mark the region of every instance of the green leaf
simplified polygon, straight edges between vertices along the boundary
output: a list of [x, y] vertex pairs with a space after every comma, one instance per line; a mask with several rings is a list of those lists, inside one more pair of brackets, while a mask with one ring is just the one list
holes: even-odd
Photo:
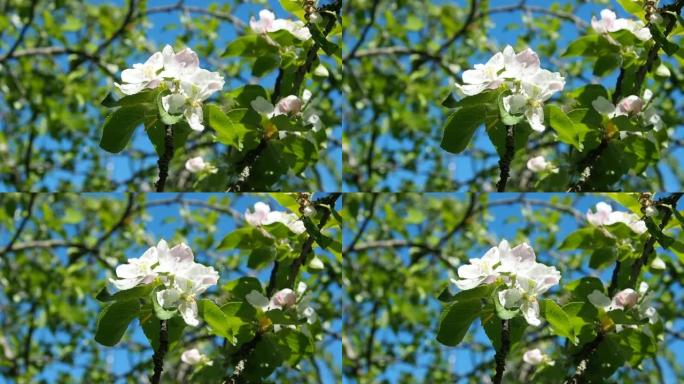
[[645, 12], [642, 5], [638, 2], [633, 0], [617, 0], [617, 3], [621, 5], [624, 10], [633, 15], [637, 17], [638, 19], [643, 20], [645, 19]]
[[586, 135], [589, 131], [586, 126], [580, 125], [576, 126], [570, 118], [558, 107], [554, 105], [549, 105], [548, 107], [549, 125], [558, 135], [560, 141], [573, 146], [581, 151], [584, 149], [583, 142]]
[[608, 238], [600, 229], [593, 227], [585, 227], [577, 230], [568, 235], [560, 246], [558, 250], [563, 251], [581, 249], [587, 249], [591, 250], [613, 246], [615, 243], [615, 239]]
[[551, 299], [544, 299], [541, 304], [541, 313], [550, 325], [553, 332], [557, 335], [568, 338], [575, 346], [578, 342], [577, 337], [575, 336], [573, 327], [568, 316], [562, 308]]
[[585, 277], [580, 279], [573, 281], [565, 285], [564, 289], [572, 293], [572, 297], [574, 301], [582, 302], [586, 302], [589, 294], [595, 290], [605, 293], [605, 289], [601, 280], [595, 277]]
[[260, 77], [272, 71], [280, 66], [281, 62], [281, 56], [277, 54], [272, 54], [270, 55], [264, 55], [257, 58], [252, 66], [252, 76]]
[[265, 43], [259, 35], [255, 34], [248, 34], [234, 39], [230, 42], [221, 56], [224, 57], [238, 56], [249, 57], [260, 57], [263, 50], [262, 48]]
[[469, 144], [477, 128], [484, 123], [484, 119], [486, 112], [486, 107], [482, 105], [460, 108], [449, 116], [443, 128], [444, 134], [440, 145], [442, 149], [451, 153], [458, 154], [464, 151]]
[[[146, 121], [146, 129], [148, 137], [153, 145], [158, 156], [162, 157], [166, 149], [165, 147], [166, 125], [161, 120], [157, 119], [151, 126]], [[174, 150], [183, 149], [188, 137], [192, 130], [185, 121], [180, 121], [172, 126], [173, 134], [173, 146]]]
[[156, 103], [157, 97], [161, 90], [161, 88], [152, 90], [144, 91], [131, 95], [127, 95], [119, 99], [115, 99], [112, 93], [108, 93], [104, 100], [101, 103], [101, 105], [111, 108], [115, 107], [124, 106], [129, 106], [139, 104], [147, 104]]
[[230, 293], [230, 298], [244, 301], [247, 294], [254, 290], [263, 294], [264, 291], [259, 280], [253, 277], [241, 277], [241, 278], [231, 281], [225, 284], [222, 288], [223, 291]]
[[127, 290], [123, 290], [119, 291], [112, 295], [108, 292], [106, 287], [102, 288], [96, 296], [97, 300], [102, 302], [117, 301], [128, 300], [141, 298], [149, 295], [158, 285], [158, 283], [150, 283], [152, 284], [141, 285]]
[[[210, 333], [226, 338], [231, 344], [235, 345], [237, 341], [233, 335], [231, 330], [235, 328], [231, 323], [232, 322], [224, 312], [212, 301], [208, 299], [201, 299], [198, 305], [200, 315], [210, 327]], [[238, 327], [243, 322], [239, 321]]]
[[453, 296], [451, 303], [442, 312], [438, 329], [437, 340], [441, 343], [448, 346], [454, 346], [459, 344], [467, 332], [471, 324], [480, 314], [482, 307], [482, 298], [489, 296], [496, 285], [490, 284], [491, 285], [482, 286], [469, 290], [462, 291]]
[[280, 205], [289, 210], [296, 213], [299, 212], [299, 204], [297, 201], [295, 194], [287, 193], [270, 193], [269, 196], [278, 202]]
[[279, 353], [285, 362], [291, 366], [296, 366], [302, 358], [313, 355], [314, 347], [311, 339], [301, 332], [288, 328], [284, 328], [275, 334], [274, 340], [278, 348]]
[[339, 53], [339, 47], [335, 44], [329, 41], [320, 29], [317, 24], [310, 24], [309, 27], [313, 40], [321, 47], [326, 54], [330, 56], [334, 56], [335, 54]]
[[258, 269], [263, 267], [271, 262], [276, 259], [277, 254], [277, 250], [273, 245], [268, 247], [263, 247], [257, 248], [252, 251], [249, 256], [248, 263], [248, 267], [254, 269]]
[[[496, 351], [500, 348], [501, 336], [502, 320], [498, 317], [494, 315], [494, 312], [487, 312], [483, 311], [481, 317], [481, 322], [486, 333]], [[517, 317], [509, 320], [509, 339], [511, 347], [512, 348], [520, 341], [528, 325], [526, 321], [523, 317]]]
[[137, 317], [140, 310], [140, 304], [138, 300], [128, 300], [116, 301], [103, 308], [98, 317], [96, 327], [95, 340], [99, 343], [106, 346], [114, 346], [119, 342], [131, 321]]
[[638, 367], [644, 358], [655, 356], [656, 352], [656, 346], [654, 341], [651, 337], [640, 331], [628, 328], [617, 334], [616, 333], [615, 339], [619, 347], [619, 349], [625, 361], [633, 367]]
[[521, 312], [519, 308], [512, 310], [506, 308], [500, 303], [498, 295], [498, 291], [494, 291], [492, 295], [492, 300], [494, 303], [497, 317], [503, 320], [508, 320], [513, 318], [520, 314]]
[[328, 247], [333, 241], [333, 239], [325, 235], [321, 232], [316, 224], [314, 224], [310, 217], [303, 216], [302, 220], [309, 236], [313, 237], [316, 243], [324, 249]]
[[603, 195], [608, 197], [615, 201], [632, 212], [640, 216], [642, 215], [641, 210], [641, 205], [639, 201], [639, 193], [626, 193], [622, 192], [620, 193], [604, 193]]
[[250, 380], [254, 382], [263, 382], [263, 378], [268, 377], [278, 366], [282, 364], [283, 359], [278, 351], [278, 343], [276, 334], [266, 334], [260, 338], [246, 362], [244, 374]]
[[590, 52], [597, 43], [599, 36], [595, 34], [588, 35], [582, 36], [571, 43], [568, 46], [566, 50], [562, 55], [562, 57], [566, 57], [579, 56], [585, 55], [585, 53]]
[[[150, 343], [151, 347], [155, 350], [159, 348], [160, 320], [153, 314], [153, 308], [149, 308], [147, 312], [142, 311], [140, 315], [139, 320], [145, 335]], [[184, 320], [180, 317], [173, 317], [167, 321], [167, 329], [169, 348], [170, 350], [179, 341], [186, 326]]]
[[311, 129], [311, 126], [306, 126], [302, 124], [298, 124], [292, 121], [290, 117], [286, 115], [278, 115], [271, 118], [270, 117], [270, 121], [276, 126], [279, 131], [307, 131]]
[[279, 2], [283, 9], [284, 9], [301, 20], [302, 21], [306, 22], [305, 16], [305, 12], [303, 8], [300, 0], [279, 0]]
[[145, 121], [146, 117], [150, 113], [150, 109], [145, 105], [135, 104], [137, 105], [124, 106], [111, 113], [105, 120], [103, 127], [103, 134], [99, 145], [103, 149], [111, 153], [118, 153], [122, 151], [130, 141], [136, 128]]
[[667, 249], [675, 243], [675, 239], [669, 236], [665, 235], [655, 223], [651, 217], [645, 217], [644, 221], [647, 227], [649, 233], [654, 237], [655, 237], [659, 244], [665, 249]]
[[450, 93], [446, 97], [441, 104], [443, 106], [446, 108], [452, 109], [457, 107], [458, 106], [458, 102], [454, 97], [452, 92], [448, 92]]
[[663, 47], [663, 51], [669, 56], [675, 55], [679, 49], [679, 45], [676, 44], [668, 40], [664, 33], [660, 29], [656, 24], [649, 24], [649, 28], [651, 29], [651, 35], [653, 35], [653, 39], [659, 43]]
[[[228, 145], [233, 146], [239, 150], [243, 150], [247, 135], [254, 133], [252, 141], [256, 141], [256, 128], [254, 127], [251, 129], [240, 121], [247, 111], [247, 108], [240, 108], [231, 110], [227, 114], [218, 106], [214, 104], [206, 104], [204, 112], [206, 116], [208, 125], [216, 131], [217, 135], [217, 140], [222, 143]], [[248, 146], [252, 148], [253, 144]]]

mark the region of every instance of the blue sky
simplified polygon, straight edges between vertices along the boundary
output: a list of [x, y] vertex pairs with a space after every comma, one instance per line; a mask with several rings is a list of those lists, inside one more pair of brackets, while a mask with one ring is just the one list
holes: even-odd
[[[387, 188], [393, 191], [404, 181], [411, 180], [416, 184], [416, 191], [422, 191], [430, 170], [436, 167], [448, 167], [455, 183], [469, 181], [478, 171], [497, 165], [498, 158], [492, 158], [485, 161], [473, 161], [467, 153], [459, 155], [449, 154], [444, 164], [436, 164], [430, 161], [419, 162], [416, 172], [408, 172], [401, 169], [395, 170], [390, 169], [388, 174], [376, 189]], [[522, 12], [502, 12], [493, 14], [489, 18], [495, 24], [487, 33], [488, 39], [502, 49], [507, 45], [518, 46], [518, 39], [525, 31], [519, 24], [511, 29], [506, 26], [512, 23], [521, 23]], [[610, 0], [601, 4], [597, 1], [591, 1], [581, 5], [575, 15], [589, 24], [593, 15], [598, 15], [602, 9], [609, 8], [616, 12], [618, 17], [633, 18], [614, 0]], [[416, 150], [413, 141], [405, 139], [394, 139], [391, 135], [387, 134], [378, 138], [375, 150], [387, 152], [412, 152]], [[565, 47], [584, 33], [570, 23], [565, 21], [556, 42], [559, 47]], [[494, 153], [494, 149], [484, 130], [479, 129], [470, 148]], [[680, 187], [667, 167], [659, 166], [665, 180], [665, 191], [677, 191]], [[544, 0], [527, 0], [525, 5], [548, 8], [554, 3], [564, 4], [575, 3], [575, 1], [563, 0], [552, 1]], [[472, 56], [468, 62], [472, 65], [486, 62], [492, 54], [484, 51], [481, 55]], [[572, 90], [586, 84], [580, 79], [566, 78], [567, 83], [564, 90]], [[604, 78], [602, 84], [609, 90], [614, 89], [617, 71]], [[489, 0], [491, 8], [517, 4], [517, 0]], [[436, 0], [433, 2], [455, 4], [468, 8], [470, 0]], [[446, 116], [439, 104], [442, 100], [436, 100], [430, 114]], [[556, 71], [556, 66], [550, 62], [549, 58], [541, 57], [542, 67]], [[345, 35], [345, 47], [353, 46], [357, 39], [357, 36]], [[684, 149], [680, 148], [670, 152], [679, 159], [684, 161]], [[445, 86], [454, 80], [443, 72]], [[410, 59], [409, 55], [397, 59], [403, 63], [408, 63]], [[438, 147], [420, 149], [424, 151], [443, 151]], [[679, 130], [673, 135], [677, 138], [684, 138], [684, 133]], [[681, 90], [674, 94], [678, 101], [683, 96]], [[533, 49], [538, 42], [533, 39], [529, 45]], [[345, 183], [344, 188], [350, 191], [356, 190]], [[572, 61], [578, 58], [557, 58], [555, 59]], [[417, 38], [417, 33], [408, 35], [413, 39]], [[461, 191], [466, 191], [471, 186], [464, 186]], [[660, 3], [670, 3], [671, 1], [664, 0]], [[365, 140], [369, 140], [369, 131]], [[367, 119], [371, 119], [369, 111]], [[367, 41], [371, 39], [372, 31]], [[441, 129], [439, 133], [441, 139]]]
[[[137, 224], [156, 241], [163, 238], [170, 241], [178, 229], [185, 225], [180, 218], [181, 206], [177, 204], [169, 205], [151, 207], [146, 211], [149, 220], [136, 220]], [[110, 348], [98, 345], [100, 358], [110, 362], [114, 375], [126, 374], [135, 363], [150, 360], [153, 352], [150, 348], [142, 354], [129, 352], [125, 347], [117, 346]], [[40, 376], [49, 382], [55, 380], [59, 372], [68, 372], [78, 381], [84, 374], [84, 370], [77, 365], [87, 363], [88, 355], [79, 355], [74, 365], [63, 364], [58, 362], [50, 364], [45, 368]], [[242, 213], [252, 208], [256, 201], [268, 202], [272, 209], [286, 211], [279, 204], [266, 195], [253, 195], [231, 195], [231, 207]], [[236, 228], [236, 222], [230, 217], [222, 215], [215, 228], [214, 238], [219, 240]], [[197, 261], [211, 266], [211, 257], [203, 250], [193, 246], [193, 239], [196, 234], [191, 231], [189, 236], [183, 240], [193, 249]], [[127, 330], [127, 334], [135, 341], [144, 345], [149, 344], [136, 320]], [[56, 341], [70, 336], [62, 334], [53, 335], [48, 329], [38, 329], [35, 334], [36, 339], [47, 341]], [[218, 286], [245, 275], [241, 271], [221, 270]], [[333, 356], [336, 361], [341, 361], [341, 342], [335, 342], [325, 345], [325, 350]], [[123, 263], [128, 258], [139, 257], [147, 247], [133, 247], [119, 257], [119, 263]], [[245, 266], [244, 270], [256, 277], [264, 284], [268, 282], [270, 271], [269, 267], [256, 271], [249, 269]], [[98, 198], [124, 201], [127, 199], [121, 194], [83, 194], [83, 198]], [[177, 194], [148, 194], [148, 201], [155, 201], [167, 199], [178, 195]], [[328, 382], [334, 381], [332, 374], [325, 365], [319, 364], [323, 378]], [[207, 200], [212, 194], [184, 194], [187, 198], [197, 200]], [[341, 332], [341, 320], [331, 322], [331, 331], [337, 333]], [[66, 249], [58, 249], [55, 254], [64, 263], [67, 258]], [[331, 293], [335, 300], [340, 300], [342, 292], [333, 285]], [[92, 308], [94, 314], [99, 312], [101, 305], [93, 299], [89, 304]], [[187, 210], [193, 212], [207, 212], [202, 208], [188, 205]], [[6, 244], [8, 240], [7, 233], [0, 233], [0, 244]], [[110, 275], [102, 269], [102, 286], [105, 286], [106, 280]], [[95, 343], [92, 335], [86, 335], [87, 343]], [[176, 357], [177, 352], [169, 355], [169, 359]], [[337, 209], [341, 208], [341, 201], [338, 200]], [[68, 227], [68, 231], [73, 231], [74, 227]], [[222, 198], [224, 194], [213, 195]], [[122, 379], [116, 383], [122, 383], [126, 381]], [[316, 194], [314, 198], [324, 196]], [[0, 377], [0, 384], [4, 381]], [[315, 297], [313, 303], [315, 307]]]
[[[490, 234], [495, 244], [504, 239], [513, 240], [519, 230], [526, 225], [522, 210], [527, 208], [519, 204], [491, 206], [488, 212], [491, 217], [487, 222]], [[493, 358], [493, 352], [487, 354], [473, 353], [467, 348], [447, 348], [436, 342], [436, 328], [433, 334], [420, 344], [428, 350], [439, 350], [454, 361], [455, 372], [461, 374], [468, 373], [473, 367], [481, 362], [478, 357], [487, 360]], [[395, 382], [401, 373], [411, 372], [419, 382], [426, 373], [425, 364], [429, 364], [429, 357], [419, 357], [417, 364], [405, 364], [401, 362], [388, 365], [383, 375], [379, 379], [386, 379], [390, 382]], [[582, 214], [595, 207], [597, 202], [605, 201], [611, 204], [615, 210], [629, 211], [609, 198], [593, 195], [587, 195], [579, 198], [574, 206]], [[572, 216], [565, 215], [561, 221], [555, 234], [558, 239], [564, 239], [568, 234], [585, 225], [576, 221]], [[412, 338], [407, 334], [395, 333], [388, 329], [380, 329], [376, 335], [376, 340], [384, 340], [390, 343]], [[536, 247], [538, 261], [550, 265], [562, 265], [562, 255], [552, 255]], [[471, 327], [469, 333], [474, 334], [475, 341], [490, 345], [488, 339], [477, 320]], [[611, 266], [598, 272], [589, 268], [588, 259], [583, 267], [606, 284], [610, 283]], [[680, 366], [684, 364], [684, 341], [677, 340], [667, 347], [675, 353]], [[423, 199], [450, 197], [457, 200], [467, 201], [467, 195], [460, 193], [449, 194], [425, 193]], [[569, 196], [564, 194], [529, 193], [524, 195], [532, 199], [549, 201], [555, 198]], [[517, 197], [519, 194], [503, 193], [490, 195], [490, 203]], [[467, 254], [467, 258], [480, 258], [490, 246], [485, 247], [475, 247]], [[393, 250], [407, 265], [410, 259], [408, 248], [403, 248], [398, 250]], [[434, 292], [435, 299], [431, 303], [435, 318], [439, 316], [442, 306], [435, 298], [440, 292]], [[576, 271], [573, 275], [564, 275], [561, 280], [561, 284], [586, 276]], [[671, 370], [665, 369], [664, 374], [667, 383], [675, 383], [675, 377]], [[534, 249], [536, 241], [546, 234], [538, 234], [525, 239]], [[345, 247], [355, 234], [346, 229], [343, 235]], [[684, 326], [684, 321], [678, 320], [672, 326], [672, 330], [681, 330]], [[407, 226], [408, 237], [417, 233], [417, 226]], [[684, 293], [681, 285], [672, 294], [681, 298]], [[543, 207], [531, 206], [532, 212], [547, 212]], [[382, 209], [378, 206], [376, 212], [377, 217], [382, 217]], [[449, 282], [445, 271], [444, 283]], [[684, 203], [680, 203], [679, 209], [684, 208]], [[351, 383], [356, 381], [344, 380]]]
[[[148, 152], [155, 152], [144, 131], [140, 128], [136, 132], [131, 145], [118, 154], [106, 154], [104, 162], [114, 181], [126, 181], [138, 170], [156, 164], [157, 158], [150, 158], [142, 162], [131, 160], [128, 152], [132, 149]], [[182, 34], [180, 11], [163, 13], [154, 13], [148, 19], [151, 27], [147, 29], [147, 38], [158, 51], [168, 44], [174, 45], [177, 37]], [[280, 18], [296, 18], [284, 10], [277, 0], [268, 0], [260, 2], [247, 2], [232, 9], [231, 13], [246, 23], [262, 9], [270, 9]], [[54, 190], [60, 180], [69, 179], [78, 186], [85, 180], [81, 175], [57, 170], [50, 173], [38, 184], [50, 190]], [[221, 23], [217, 37], [214, 42], [219, 52], [232, 40], [237, 36], [236, 30], [228, 21]], [[318, 166], [324, 190], [329, 191], [339, 190], [340, 180], [335, 179], [323, 166]], [[35, 146], [36, 150], [43, 149], [47, 150], [60, 147], [60, 143], [46, 136], [36, 138]], [[342, 160], [341, 148], [320, 153], [333, 160], [336, 169], [341, 169]], [[129, 65], [145, 61], [152, 52], [141, 52], [125, 60]], [[262, 78], [258, 83], [268, 90], [272, 90], [275, 80], [275, 72]], [[223, 92], [227, 92], [245, 84], [237, 79], [227, 77]], [[177, 4], [175, 0], [151, 0], [147, 2], [149, 8]], [[89, 0], [94, 4], [114, 4], [123, 7], [127, 2], [123, 0]], [[185, 0], [184, 5], [207, 8], [208, 2], [201, 0]], [[333, 127], [331, 138], [341, 142], [342, 126]], [[68, 67], [67, 56], [57, 57], [57, 61], [63, 69]], [[209, 70], [216, 70], [213, 66], [200, 57], [200, 66]], [[341, 99], [339, 93], [332, 93], [336, 107], [340, 109]], [[78, 169], [85, 172], [91, 165], [88, 164], [79, 164]], [[231, 4], [232, 2], [218, 0], [213, 2], [219, 4]], [[100, 72], [96, 73], [102, 77], [102, 83], [109, 81]], [[191, 49], [196, 40], [191, 40], [188, 45]], [[106, 93], [96, 96], [100, 99], [104, 99]], [[7, 189], [7, 186], [0, 185], [0, 191]], [[91, 108], [92, 113], [98, 114], [97, 110]], [[249, 78], [249, 71], [242, 77]], [[188, 157], [195, 153], [187, 153]], [[191, 13], [191, 18], [197, 15]], [[120, 70], [116, 75], [120, 77]]]

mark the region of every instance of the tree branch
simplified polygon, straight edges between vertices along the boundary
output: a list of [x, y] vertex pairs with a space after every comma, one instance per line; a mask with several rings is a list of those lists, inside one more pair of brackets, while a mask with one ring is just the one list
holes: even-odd
[[168, 350], [168, 339], [167, 320], [160, 320], [159, 348], [155, 352], [153, 356], [154, 370], [153, 375], [151, 378], [151, 384], [159, 384], [161, 379], [161, 375], [163, 370], [164, 358]]
[[36, 199], [37, 195], [30, 192], [29, 197], [29, 201], [25, 211], [25, 215], [24, 217], [18, 226], [13, 236], [0, 255], [4, 257], [7, 253], [11, 252], [14, 245], [20, 236], [32, 215], [32, 209]]
[[168, 170], [169, 164], [173, 156], [173, 126], [169, 125], [165, 125], [164, 149], [164, 153], [160, 157], [158, 161], [159, 174], [159, 178], [155, 185], [156, 185], [156, 192], [164, 192], [166, 180], [168, 176]]
[[510, 328], [509, 320], [501, 320], [501, 344], [500, 349], [496, 351], [495, 357], [496, 365], [496, 369], [495, 374], [492, 380], [493, 384], [501, 384], [503, 376], [505, 370], [506, 358], [508, 353], [510, 349]]
[[35, 16], [35, 11], [37, 3], [37, 0], [33, 0], [31, 1], [29, 17], [26, 23], [22, 28], [17, 38], [6, 54], [0, 57], [0, 64], [4, 64], [5, 61], [9, 58], [11, 58], [14, 53], [23, 40], [27, 31], [31, 25]]
[[505, 152], [499, 161], [500, 177], [497, 183], [497, 192], [505, 192], [506, 188], [506, 185], [510, 175], [510, 164], [513, 158], [515, 149], [514, 134], [514, 126], [506, 126], [506, 133]]

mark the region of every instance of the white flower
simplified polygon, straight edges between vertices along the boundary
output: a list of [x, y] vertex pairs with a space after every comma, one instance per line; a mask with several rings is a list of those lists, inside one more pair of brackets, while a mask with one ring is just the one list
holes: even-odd
[[314, 69], [313, 73], [315, 76], [322, 77], [327, 77], [329, 76], [329, 72], [325, 66], [321, 64], [320, 64]]
[[[479, 259], [470, 259], [468, 265], [463, 265], [458, 268], [458, 272], [459, 280], [451, 279], [452, 283], [462, 290], [468, 290], [484, 284], [490, 284], [498, 278], [499, 274], [495, 269], [501, 262], [499, 247], [492, 247]], [[508, 246], [504, 239], [500, 245]]]
[[564, 88], [565, 80], [559, 73], [549, 71], [544, 69], [540, 69], [534, 74], [522, 79], [520, 90], [512, 95], [506, 96], [503, 101], [504, 107], [509, 113], [514, 114], [524, 113], [526, 119], [533, 130], [540, 132], [545, 131], [544, 120], [544, 102], [548, 100], [552, 95]]
[[183, 113], [191, 129], [198, 131], [204, 131], [202, 106], [204, 101], [208, 98], [215, 92], [223, 88], [224, 82], [224, 78], [215, 72], [211, 72], [204, 69], [198, 69], [191, 74], [183, 78], [180, 82], [180, 87], [179, 92], [162, 97], [162, 105], [167, 112], [174, 114]]
[[199, 68], [199, 59], [196, 53], [191, 49], [186, 47], [177, 53], [176, 54], [170, 45], [166, 45], [162, 51], [164, 67], [164, 69], [161, 74], [161, 77], [177, 80], [183, 80], [187, 77], [195, 73]]
[[486, 64], [475, 64], [473, 69], [467, 70], [462, 74], [463, 85], [456, 84], [456, 88], [466, 95], [470, 96], [478, 94], [487, 89], [496, 89], [503, 83], [504, 79], [500, 76], [500, 72], [504, 70], [504, 55], [500, 52], [494, 55]]
[[306, 288], [306, 283], [300, 282], [297, 287], [296, 292], [288, 288], [283, 289], [275, 293], [270, 300], [260, 292], [253, 290], [245, 296], [248, 303], [254, 307], [267, 312], [274, 309], [286, 310], [294, 307], [300, 319], [301, 318], [306, 318], [308, 324], [312, 324], [316, 321], [317, 317], [315, 310], [310, 305], [310, 297], [304, 295]]
[[143, 64], [138, 63], [134, 64], [132, 68], [122, 71], [121, 78], [123, 83], [121, 84], [115, 83], [115, 86], [120, 89], [121, 92], [127, 95], [135, 94], [145, 89], [155, 89], [161, 82], [162, 77], [158, 73], [163, 69], [164, 62], [162, 53], [156, 52]]
[[181, 356], [181, 360], [186, 364], [195, 365], [200, 363], [202, 359], [202, 355], [199, 351], [198, 349], [195, 348], [184, 351]]
[[285, 30], [298, 39], [304, 41], [311, 38], [311, 33], [302, 21], [293, 21], [285, 19], [276, 19], [275, 14], [268, 10], [261, 10], [259, 13], [259, 20], [257, 20], [253, 17], [250, 18], [250, 27], [255, 33], [264, 34], [281, 30]]
[[179, 244], [170, 249], [168, 248], [168, 244], [162, 239], [157, 246], [159, 257], [159, 264], [154, 270], [158, 273], [172, 273], [174, 274], [190, 268], [194, 265], [194, 255], [189, 246], [184, 243]]
[[638, 234], [646, 233], [647, 229], [645, 222], [639, 218], [636, 214], [632, 214], [625, 212], [613, 211], [611, 206], [602, 201], [596, 204], [596, 212], [588, 211], [586, 215], [588, 223], [597, 226], [608, 226], [617, 223], [623, 223], [629, 227], [634, 232]]
[[505, 71], [503, 72], [502, 77], [506, 78], [522, 80], [537, 73], [540, 69], [540, 60], [537, 54], [532, 49], [528, 48], [516, 54], [511, 46], [509, 45], [503, 50]]
[[199, 325], [198, 310], [196, 299], [198, 295], [204, 292], [211, 286], [217, 283], [219, 276], [217, 272], [211, 267], [207, 267], [200, 264], [194, 263], [190, 268], [184, 269], [175, 274], [173, 281], [169, 288], [157, 292], [157, 301], [163, 308], [177, 307], [186, 324], [193, 326]]
[[190, 159], [186, 161], [185, 165], [185, 169], [192, 173], [195, 173], [200, 172], [205, 169], [208, 165], [208, 164], [204, 162], [203, 158], [201, 156], [197, 156]]
[[537, 156], [528, 160], [526, 165], [528, 169], [534, 172], [540, 172], [545, 170], [551, 167], [551, 163], [547, 162], [543, 156]]
[[255, 203], [253, 213], [248, 210], [244, 214], [246, 222], [253, 226], [263, 226], [278, 222], [279, 222], [285, 225], [293, 232], [297, 234], [303, 233], [306, 229], [303, 222], [299, 220], [296, 214], [277, 211], [272, 211], [268, 205], [262, 202]]
[[537, 348], [526, 351], [523, 356], [523, 361], [531, 365], [536, 365], [541, 364], [544, 360], [544, 356], [541, 351]]
[[511, 288], [500, 291], [498, 297], [501, 304], [506, 308], [520, 307], [522, 313], [528, 324], [534, 326], [539, 326], [541, 323], [538, 296], [544, 293], [553, 286], [559, 283], [561, 276], [559, 271], [555, 268], [534, 262], [530, 263], [520, 263], [521, 269], [515, 273], [515, 282]]
[[664, 270], [667, 268], [666, 264], [662, 258], [658, 257], [656, 257], [651, 263], [650, 265], [651, 269], [660, 270]]
[[591, 21], [592, 27], [596, 32], [604, 34], [621, 30], [627, 30], [630, 32], [640, 40], [647, 41], [652, 37], [649, 29], [644, 26], [643, 22], [631, 20], [630, 19], [618, 18], [614, 12], [608, 9], [604, 9], [600, 13], [602, 19], [598, 20], [593, 16]]
[[[134, 287], [140, 284], [147, 284], [153, 281], [157, 276], [157, 272], [153, 270], [154, 265], [158, 263], [159, 259], [159, 255], [157, 247], [151, 247], [139, 258], [128, 259], [128, 263], [116, 267], [116, 274], [119, 280], [110, 279], [111, 283], [120, 290], [126, 290]], [[167, 245], [162, 239], [158, 245]]]

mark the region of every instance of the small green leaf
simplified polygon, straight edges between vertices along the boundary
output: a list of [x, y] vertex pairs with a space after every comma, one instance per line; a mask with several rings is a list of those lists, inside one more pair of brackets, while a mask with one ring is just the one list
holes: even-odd
[[119, 342], [131, 321], [137, 317], [140, 310], [140, 302], [135, 298], [134, 300], [128, 300], [116, 301], [103, 308], [98, 317], [96, 327], [95, 340], [99, 343], [106, 346], [114, 346]]
[[209, 331], [213, 334], [226, 338], [231, 344], [235, 345], [237, 341], [230, 330], [234, 329], [230, 325], [231, 321], [221, 309], [212, 301], [208, 299], [201, 299], [198, 305], [200, 315], [210, 327]]
[[668, 56], [672, 56], [679, 50], [679, 46], [675, 43], [669, 41], [662, 31], [660, 30], [656, 24], [649, 24], [651, 33], [654, 39], [661, 45], [663, 50], [667, 53]]
[[157, 299], [157, 293], [165, 288], [163, 286], [159, 286], [151, 293], [151, 297], [155, 314], [158, 319], [163, 320], [167, 320], [173, 317], [178, 314], [178, 309], [174, 308], [173, 310], [169, 310], [161, 306]]
[[166, 111], [163, 106], [162, 101], [163, 97], [168, 95], [160, 93], [157, 96], [157, 103], [158, 111], [160, 119], [164, 124], [169, 125], [173, 125], [179, 122], [183, 117], [183, 113], [173, 115]]
[[448, 117], [443, 129], [443, 136], [440, 147], [446, 151], [456, 154], [463, 152], [469, 144], [477, 128], [483, 124], [485, 120], [486, 107], [482, 105], [477, 105], [469, 107], [459, 108]]
[[448, 346], [457, 346], [463, 339], [473, 321], [480, 315], [481, 305], [479, 298], [478, 300], [454, 301], [447, 306], [442, 313], [440, 319], [437, 337], [437, 341]]
[[152, 283], [150, 284], [142, 285], [126, 290], [119, 291], [112, 295], [108, 292], [106, 287], [102, 288], [96, 297], [97, 300], [102, 302], [117, 301], [136, 299], [144, 297], [149, 295], [158, 285], [158, 283]]
[[111, 113], [105, 120], [103, 127], [103, 134], [99, 145], [103, 149], [112, 153], [118, 153], [122, 151], [130, 141], [136, 128], [145, 121], [150, 112], [149, 106], [137, 104], [136, 105], [124, 106]]
[[545, 299], [541, 304], [541, 311], [544, 317], [550, 325], [553, 332], [557, 335], [568, 338], [574, 345], [578, 343], [577, 337], [574, 334], [574, 330], [568, 316], [562, 308], [551, 299]]
[[217, 132], [217, 140], [222, 143], [228, 145], [233, 146], [239, 150], [243, 150], [247, 134], [248, 135], [251, 131], [256, 133], [256, 129], [249, 129], [247, 125], [240, 122], [248, 108], [239, 108], [231, 110], [227, 114], [218, 106], [214, 104], [207, 104], [205, 107], [205, 114], [207, 118], [208, 125]]
[[112, 93], [108, 93], [104, 100], [101, 103], [103, 106], [111, 108], [115, 107], [124, 106], [129, 106], [139, 104], [147, 104], [156, 103], [157, 97], [161, 90], [160, 87], [159, 89], [143, 91], [132, 95], [128, 95], [121, 98], [117, 100], [113, 97]]
[[665, 235], [655, 223], [652, 218], [648, 217], [644, 217], [644, 221], [650, 234], [655, 237], [659, 244], [665, 249], [667, 249], [675, 243], [675, 239], [669, 236]]
[[549, 125], [558, 135], [559, 140], [563, 142], [571, 145], [581, 151], [583, 150], [583, 142], [588, 131], [585, 126], [580, 125], [576, 126], [570, 118], [558, 107], [554, 105], [548, 105], [549, 119]]
[[302, 21], [306, 22], [305, 16], [305, 12], [303, 8], [300, 0], [279, 0], [281, 7]]
[[508, 320], [513, 318], [517, 316], [521, 313], [519, 308], [512, 310], [506, 308], [500, 303], [498, 295], [498, 291], [494, 291], [492, 295], [492, 300], [495, 305], [495, 310], [498, 318], [504, 320]]

